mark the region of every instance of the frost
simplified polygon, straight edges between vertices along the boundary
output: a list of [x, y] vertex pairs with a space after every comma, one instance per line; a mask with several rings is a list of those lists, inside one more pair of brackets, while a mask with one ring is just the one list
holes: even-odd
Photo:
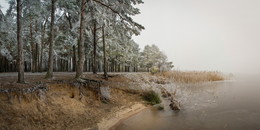
[[[138, 8], [133, 5], [142, 3], [142, 0], [125, 0], [121, 1], [115, 0], [103, 0], [99, 1], [87, 1], [85, 11], [85, 17], [84, 21], [85, 26], [84, 31], [85, 58], [86, 58], [85, 64], [87, 71], [91, 71], [91, 65], [93, 61], [93, 53], [94, 47], [93, 40], [95, 36], [97, 42], [95, 51], [98, 71], [103, 71], [103, 40], [102, 28], [104, 28], [104, 36], [106, 47], [106, 53], [108, 64], [108, 68], [124, 68], [119, 71], [139, 71], [148, 70], [152, 67], [155, 66], [162, 71], [168, 70], [173, 66], [167, 61], [167, 57], [156, 47], [152, 46], [145, 49], [141, 52], [138, 44], [133, 39], [133, 35], [139, 35], [141, 31], [145, 28], [133, 20], [132, 16], [140, 13]], [[50, 9], [51, 1], [42, 0], [38, 1], [31, 0], [30, 7], [27, 3], [23, 5], [23, 20], [22, 33], [21, 37], [24, 44], [24, 56], [26, 71], [30, 71], [33, 67], [34, 61], [40, 61], [42, 70], [46, 70], [48, 62], [50, 24]], [[55, 60], [54, 64], [56, 71], [71, 71], [75, 65], [73, 64], [76, 59], [74, 59], [74, 52], [77, 55], [79, 49], [77, 46], [79, 38], [80, 16], [81, 12], [79, 3], [75, 1], [60, 1], [56, 3], [56, 8], [54, 30], [54, 56]], [[17, 46], [16, 35], [17, 31], [16, 16], [16, 2], [11, 2], [5, 17], [5, 21], [1, 22], [0, 29], [0, 38], [1, 54], [10, 61], [18, 57], [17, 52]], [[40, 46], [32, 46], [31, 43], [37, 44]], [[96, 24], [96, 30], [94, 30], [94, 21]], [[77, 49], [74, 51], [73, 45]], [[34, 54], [36, 54], [37, 58], [34, 58]], [[116, 71], [114, 69], [107, 71]], [[93, 35], [95, 31], [97, 35]]]
[[4, 48], [0, 50], [1, 55], [5, 57], [10, 61], [14, 59], [13, 58], [11, 54], [10, 55], [10, 51], [9, 51], [5, 48]]
[[111, 97], [110, 94], [110, 88], [108, 87], [100, 87], [101, 95], [104, 100], [108, 100], [108, 102]]
[[[36, 97], [42, 100], [46, 99], [45, 98], [45, 95], [48, 90], [48, 89], [45, 84], [40, 84], [33, 87], [25, 88], [0, 88], [0, 93], [2, 93], [6, 94], [10, 102], [12, 103], [13, 99], [18, 98], [18, 101], [20, 102], [23, 100], [21, 99], [27, 100], [31, 100], [27, 98], [29, 97], [32, 98], [32, 95], [36, 95]], [[26, 95], [28, 96], [25, 96]]]
[[48, 87], [47, 89], [46, 85], [40, 84], [41, 85], [37, 85], [33, 87], [27, 88], [0, 88], [0, 93], [7, 93], [16, 92], [20, 92], [26, 94], [32, 93], [37, 91], [40, 90], [44, 92], [48, 91]]

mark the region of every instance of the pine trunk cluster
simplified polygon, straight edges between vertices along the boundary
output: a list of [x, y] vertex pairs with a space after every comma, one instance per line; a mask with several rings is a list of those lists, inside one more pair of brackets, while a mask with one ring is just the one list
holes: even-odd
[[[108, 72], [134, 72], [150, 70], [151, 67], [156, 66], [160, 67], [164, 65], [171, 66], [171, 62], [166, 62], [167, 57], [162, 54], [156, 46], [146, 46], [142, 53], [137, 43], [131, 38], [134, 34], [138, 35], [145, 27], [133, 21], [130, 16], [138, 13], [133, 5], [142, 3], [142, 0], [131, 0], [125, 2], [115, 1], [83, 0], [78, 0], [78, 2], [72, 2], [53, 0], [49, 1], [33, 0], [16, 0], [16, 2], [10, 2], [10, 12], [5, 15], [0, 12], [0, 25], [6, 25], [0, 27], [0, 43], [1, 47], [0, 60], [0, 72], [11, 72], [18, 71], [18, 83], [24, 83], [24, 72], [47, 72], [44, 78], [53, 79], [53, 72], [76, 72], [75, 77], [77, 79], [84, 77], [83, 72], [91, 72], [96, 75], [99, 72], [103, 72], [104, 78], [108, 79]], [[11, 31], [16, 31], [17, 35], [17, 46], [13, 47], [15, 41]], [[112, 3], [121, 7], [116, 8], [110, 5]], [[18, 30], [7, 30], [15, 28], [16, 25]], [[17, 17], [12, 16], [13, 13], [17, 13]], [[5, 17], [11, 20], [3, 19]], [[16, 7], [15, 11], [11, 10]], [[17, 24], [12, 20], [16, 20]], [[2, 44], [3, 40], [6, 43]]]

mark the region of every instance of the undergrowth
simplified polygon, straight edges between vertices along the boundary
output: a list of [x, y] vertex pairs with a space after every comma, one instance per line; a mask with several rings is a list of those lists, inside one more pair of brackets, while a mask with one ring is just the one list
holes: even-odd
[[148, 104], [154, 105], [157, 104], [161, 103], [161, 100], [159, 95], [154, 91], [147, 91], [143, 93], [142, 96], [144, 100], [148, 102]]

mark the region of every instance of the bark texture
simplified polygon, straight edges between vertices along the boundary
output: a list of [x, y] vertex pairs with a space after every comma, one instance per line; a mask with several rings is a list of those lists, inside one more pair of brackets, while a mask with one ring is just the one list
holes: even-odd
[[21, 0], [17, 0], [17, 34], [18, 50], [18, 67], [19, 65], [18, 70], [18, 81], [16, 82], [20, 83], [24, 83], [24, 58], [23, 49], [23, 45], [21, 37], [22, 36], [21, 31], [21, 20], [20, 22], [21, 18], [22, 11], [21, 9], [22, 5]]
[[55, 15], [54, 17], [55, 13], [55, 1], [57, 0], [52, 0], [51, 16], [51, 24], [50, 28], [49, 43], [49, 53], [48, 66], [48, 70], [46, 75], [45, 78], [53, 78], [53, 48], [54, 44], [53, 46], [54, 42], [53, 44], [54, 36], [53, 34], [54, 30], [54, 21]]
[[97, 69], [96, 54], [97, 48], [96, 33], [97, 29], [96, 25], [96, 21], [94, 21], [94, 27], [93, 34], [94, 32], [93, 37], [93, 47], [94, 45], [93, 52], [93, 74], [97, 74]]
[[106, 53], [106, 47], [105, 40], [105, 36], [104, 25], [102, 28], [102, 35], [103, 47], [104, 61], [104, 77], [107, 81], [108, 80], [107, 67]]
[[79, 37], [78, 46], [78, 62], [76, 70], [76, 74], [75, 78], [81, 78], [83, 73], [83, 68], [85, 59], [84, 50], [85, 52], [84, 43], [84, 36], [85, 20], [84, 21], [85, 13], [85, 8], [86, 0], [82, 0], [81, 3], [81, 10], [80, 25], [79, 33], [80, 33]]

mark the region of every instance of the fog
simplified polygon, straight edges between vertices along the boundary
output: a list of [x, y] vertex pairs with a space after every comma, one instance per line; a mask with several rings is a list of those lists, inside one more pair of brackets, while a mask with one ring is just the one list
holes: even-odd
[[260, 45], [260, 7], [259, 9], [260, 1], [258, 0], [179, 0], [144, 0], [144, 4], [137, 6], [140, 8], [141, 14], [135, 17], [135, 20], [145, 26], [146, 30], [142, 32], [140, 36], [134, 38], [141, 47], [147, 44], [156, 44], [161, 48], [171, 61], [173, 61], [176, 69], [187, 70], [216, 70], [224, 72], [241, 73], [260, 73], [260, 51], [259, 53]]

